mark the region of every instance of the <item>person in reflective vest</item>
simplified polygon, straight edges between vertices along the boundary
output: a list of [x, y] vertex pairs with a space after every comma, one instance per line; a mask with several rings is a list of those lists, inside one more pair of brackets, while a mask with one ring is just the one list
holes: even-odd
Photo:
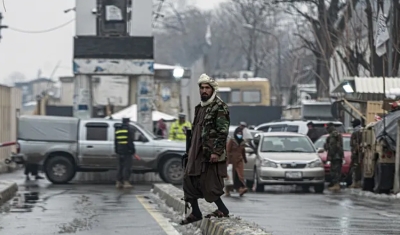
[[169, 140], [182, 141], [186, 141], [186, 131], [187, 129], [191, 129], [191, 124], [190, 122], [185, 120], [185, 114], [181, 113], [180, 115], [179, 113], [179, 119], [173, 123], [172, 124], [170, 128], [169, 135]]
[[133, 157], [135, 154], [135, 148], [133, 140], [133, 134], [134, 134], [129, 125], [129, 118], [124, 118], [122, 121], [122, 125], [115, 126], [115, 133], [114, 144], [115, 152], [118, 156], [118, 162], [117, 177], [116, 188], [131, 188], [132, 186], [129, 181], [131, 173]]

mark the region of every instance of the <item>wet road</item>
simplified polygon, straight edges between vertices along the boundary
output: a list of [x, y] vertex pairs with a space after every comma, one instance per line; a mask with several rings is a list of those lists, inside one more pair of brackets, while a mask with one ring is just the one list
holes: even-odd
[[[151, 185], [138, 185], [132, 190], [116, 190], [113, 185], [73, 184], [63, 186], [50, 184], [45, 179], [39, 183], [33, 182], [25, 183], [22, 175], [10, 174], [12, 175], [0, 175], [1, 179], [13, 180], [17, 175], [17, 181], [20, 185], [20, 193], [26, 194], [25, 200], [14, 201], [12, 206], [0, 215], [0, 234], [26, 235], [69, 234], [91, 235], [96, 234], [133, 234], [162, 235], [179, 234], [164, 217], [174, 218], [182, 215], [160, 210], [151, 199], [146, 198], [150, 193]], [[388, 201], [351, 195], [348, 190], [338, 194], [326, 193], [322, 195], [311, 193], [304, 193], [299, 189], [289, 186], [268, 186], [265, 193], [249, 193], [241, 198], [232, 193], [232, 197], [224, 199], [232, 214], [256, 223], [277, 235], [331, 235], [344, 234], [355, 235], [359, 234], [370, 235], [400, 234], [400, 201]]]
[[340, 193], [333, 194], [327, 191], [324, 195], [320, 195], [312, 193], [302, 193], [301, 189], [289, 186], [266, 186], [266, 193], [250, 193], [241, 198], [232, 193], [232, 198], [224, 198], [224, 200], [233, 214], [249, 221], [252, 221], [273, 232], [274, 235], [336, 235], [340, 234], [347, 235], [389, 235], [400, 234], [400, 201], [386, 201], [351, 195], [348, 189]]
[[63, 186], [59, 185], [53, 185], [44, 180], [39, 183], [34, 181], [24, 182], [23, 177], [21, 175], [18, 179], [20, 189], [18, 193], [23, 194], [23, 197], [16, 197], [10, 206], [2, 207], [3, 211], [0, 217], [0, 234], [27, 235], [68, 234], [80, 234], [84, 235], [103, 234], [135, 234], [158, 235], [178, 235], [177, 231], [166, 220], [150, 203], [146, 195], [150, 194], [151, 185], [138, 185], [132, 190], [116, 190], [113, 185], [106, 185], [72, 184]]

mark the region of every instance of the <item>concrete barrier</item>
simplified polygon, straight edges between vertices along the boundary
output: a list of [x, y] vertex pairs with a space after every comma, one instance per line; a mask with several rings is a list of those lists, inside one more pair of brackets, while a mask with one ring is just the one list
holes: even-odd
[[[103, 172], [78, 172], [75, 177], [73, 181], [80, 182], [101, 183], [114, 183], [116, 179], [116, 174], [117, 174], [115, 170], [109, 170], [111, 171]], [[132, 174], [130, 179], [133, 183], [142, 182], [151, 182], [153, 183], [158, 182], [162, 182], [162, 181], [158, 175], [159, 174], [153, 173], [146, 173], [144, 174]]]
[[2, 205], [9, 200], [13, 198], [18, 190], [18, 187], [16, 183], [9, 181], [0, 181], [0, 206]]
[[[204, 235], [269, 235], [273, 234], [266, 231], [262, 228], [254, 223], [248, 222], [237, 217], [232, 217], [228, 218], [216, 218], [208, 219], [204, 218], [204, 219], [193, 224], [198, 227], [199, 227]], [[183, 213], [185, 208], [185, 204], [183, 200], [180, 199], [183, 197], [183, 191], [174, 186], [170, 184], [154, 184], [153, 193], [158, 194], [161, 199], [166, 201], [166, 204], [171, 207], [176, 211]], [[199, 200], [199, 205], [204, 215], [210, 213], [216, 209], [213, 204], [208, 203], [203, 200]]]

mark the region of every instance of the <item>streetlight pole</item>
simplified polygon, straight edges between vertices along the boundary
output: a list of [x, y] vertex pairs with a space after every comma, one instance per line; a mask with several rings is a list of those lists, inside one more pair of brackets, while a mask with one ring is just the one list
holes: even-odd
[[278, 46], [278, 81], [280, 93], [279, 96], [279, 102], [277, 102], [281, 105], [283, 105], [283, 101], [282, 86], [281, 67], [281, 45], [280, 41], [278, 37], [272, 33], [258, 28], [254, 28], [252, 25], [248, 24], [244, 24], [243, 27], [248, 29], [252, 29], [260, 32], [264, 34], [270, 35], [276, 42]]

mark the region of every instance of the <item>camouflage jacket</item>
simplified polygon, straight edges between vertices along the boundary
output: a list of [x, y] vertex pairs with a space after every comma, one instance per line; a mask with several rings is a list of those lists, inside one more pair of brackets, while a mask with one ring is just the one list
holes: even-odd
[[[229, 112], [228, 106], [217, 96], [213, 102], [207, 106], [206, 112], [202, 128], [201, 138], [203, 149], [203, 154], [207, 159], [211, 157], [211, 154], [217, 154], [219, 157], [218, 162], [226, 161], [226, 147], [227, 139], [229, 132], [230, 121]], [[195, 119], [197, 116], [201, 105], [200, 104], [195, 107]]]
[[360, 146], [362, 142], [362, 137], [361, 126], [359, 126], [355, 128], [354, 131], [351, 136], [350, 141], [351, 153], [356, 155], [360, 153]]
[[332, 160], [335, 159], [343, 159], [344, 155], [343, 148], [343, 140], [341, 134], [339, 133], [335, 130], [331, 131], [328, 137], [324, 146], [324, 147], [327, 152], [328, 159]]

